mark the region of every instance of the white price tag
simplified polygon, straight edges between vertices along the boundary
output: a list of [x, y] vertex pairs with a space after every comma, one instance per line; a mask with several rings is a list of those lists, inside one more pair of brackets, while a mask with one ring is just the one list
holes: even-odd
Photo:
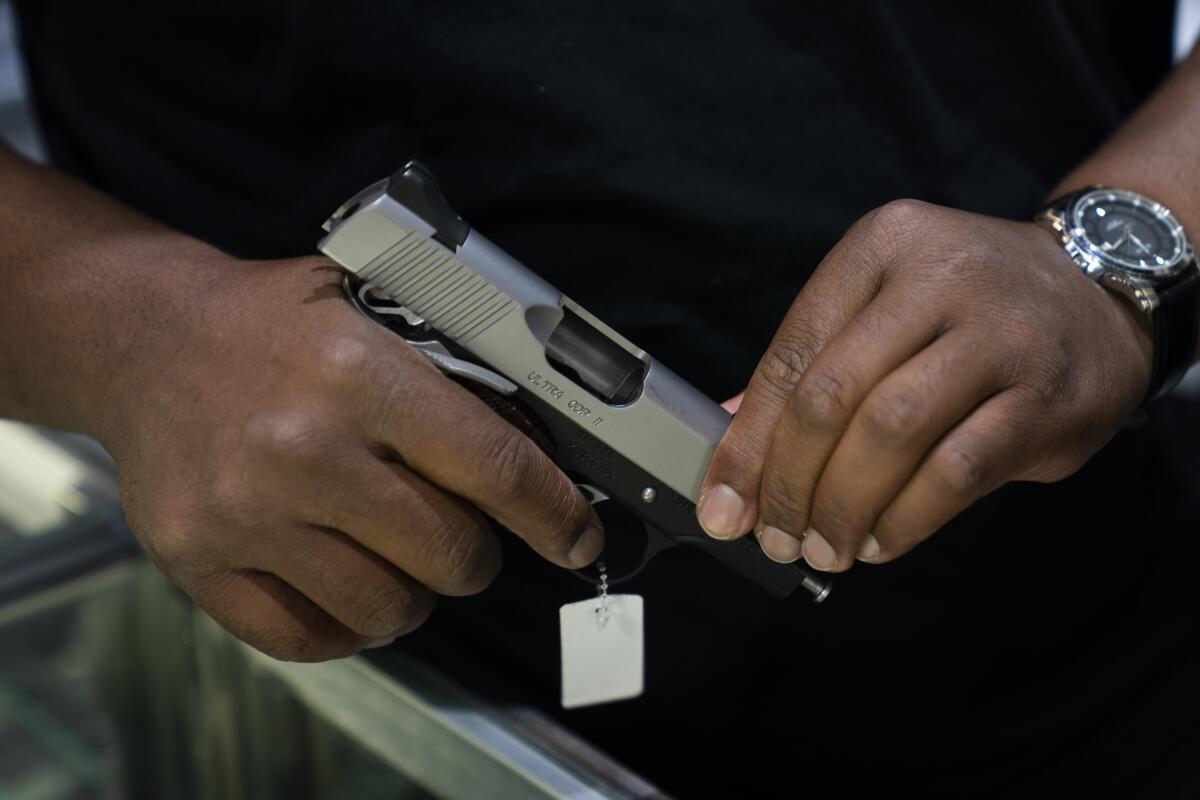
[[643, 693], [644, 683], [643, 598], [638, 595], [607, 595], [606, 601], [607, 615], [597, 612], [602, 608], [600, 599], [595, 598], [565, 605], [560, 610], [560, 625], [562, 656], [562, 706], [569, 709], [636, 697]]

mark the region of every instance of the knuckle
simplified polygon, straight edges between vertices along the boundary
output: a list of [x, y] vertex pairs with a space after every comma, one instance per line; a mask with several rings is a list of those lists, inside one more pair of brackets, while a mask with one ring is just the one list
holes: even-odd
[[280, 661], [301, 662], [316, 662], [336, 657], [343, 654], [329, 643], [324, 642], [316, 636], [299, 629], [289, 629], [265, 632], [256, 642], [252, 642], [260, 651]]
[[793, 530], [806, 523], [809, 501], [807, 492], [778, 471], [771, 470], [765, 473], [762, 482], [760, 503], [763, 520], [785, 530]]
[[1077, 472], [1086, 464], [1090, 457], [1091, 453], [1083, 448], [1068, 447], [1058, 452], [1046, 455], [1031, 467], [1024, 471], [1023, 479], [1037, 482], [1050, 483], [1065, 479]]
[[868, 232], [894, 239], [900, 239], [906, 237], [912, 228], [923, 220], [930, 210], [929, 204], [915, 199], [902, 198], [890, 201], [870, 212], [863, 220], [865, 226]]
[[590, 505], [584, 498], [579, 489], [572, 485], [567, 485], [564, 492], [543, 493], [547, 518], [554, 521], [552, 539], [542, 542], [543, 551], [553, 551], [565, 558], [593, 521], [593, 513]]
[[518, 501], [529, 492], [539, 473], [538, 468], [544, 455], [529, 439], [507, 425], [498, 424], [484, 447], [480, 448], [479, 475], [488, 479], [492, 496], [499, 505], [508, 505]]
[[443, 525], [430, 536], [429, 544], [437, 559], [446, 585], [447, 593], [458, 595], [468, 595], [478, 593], [490, 585], [499, 572], [500, 560], [489, 536], [474, 526], [462, 525]]
[[413, 594], [407, 587], [398, 582], [381, 582], [364, 585], [355, 604], [355, 611], [350, 622], [351, 626], [356, 632], [370, 636], [384, 636], [391, 635], [410, 628], [419, 615]]
[[253, 448], [275, 458], [282, 458], [292, 461], [306, 461], [319, 457], [327, 450], [326, 443], [327, 427], [313, 409], [295, 408], [288, 410], [254, 414], [246, 422], [243, 439]]
[[773, 428], [760, 429], [750, 425], [747, 420], [735, 417], [719, 445], [703, 482], [706, 488], [723, 482], [741, 493], [754, 492], [753, 479], [758, 473], [772, 443]]
[[799, 423], [805, 428], [826, 429], [840, 425], [852, 411], [853, 385], [846, 373], [838, 369], [828, 367], [809, 372], [797, 386], [793, 396], [793, 407]]
[[396, 372], [383, 377], [367, 381], [368, 391], [364, 392], [362, 403], [362, 415], [368, 434], [376, 438], [386, 440], [391, 432], [403, 430], [406, 424], [429, 416], [428, 411], [418, 401], [408, 377]]
[[816, 351], [810, 344], [795, 337], [782, 337], [768, 349], [759, 366], [758, 373], [763, 382], [779, 397], [786, 397], [800, 381], [816, 355]]
[[868, 400], [862, 410], [862, 423], [865, 430], [872, 440], [886, 446], [898, 446], [910, 441], [914, 434], [924, 426], [926, 415], [926, 405], [917, 394], [908, 389], [887, 391]]
[[166, 515], [130, 524], [139, 542], [154, 565], [174, 582], [181, 585], [195, 584], [220, 575], [228, 560], [221, 547], [215, 546], [210, 532], [184, 513], [177, 518]]
[[[454, 386], [422, 355], [408, 343], [402, 341], [401, 346], [388, 349], [389, 358], [381, 358], [363, 367], [359, 373], [359, 385], [363, 386], [362, 413], [376, 431], [389, 431], [401, 429], [407, 424], [420, 424], [436, 418], [442, 412], [446, 391], [454, 391]], [[436, 382], [444, 382], [435, 392], [426, 390]]]
[[245, 476], [233, 471], [222, 471], [210, 480], [208, 488], [208, 507], [214, 513], [227, 520], [237, 520], [246, 525], [254, 524], [254, 510], [260, 501], [260, 495]]
[[[971, 244], [969, 249], [961, 251], [964, 259], [969, 265], [979, 268], [983, 274], [999, 279], [1010, 271], [1014, 262], [1011, 252], [1011, 248], [1006, 246], [1003, 240], [991, 235], [978, 235], [970, 240]], [[994, 280], [987, 285], [996, 286], [1001, 285]]]
[[1028, 357], [1025, 369], [1025, 380], [1016, 389], [1024, 393], [1033, 406], [1044, 413], [1070, 404], [1075, 400], [1076, 383], [1073, 372], [1058, 356], [1059, 351], [1052, 350], [1048, 354]]
[[140, 524], [133, 526], [152, 561], [169, 576], [179, 581], [181, 573], [196, 563], [197, 549], [193, 533], [189, 525], [180, 521], [167, 521], [158, 523]]
[[951, 282], [961, 282], [968, 274], [973, 283], [979, 274], [988, 274], [983, 268], [988, 262], [986, 257], [976, 249], [977, 245], [973, 241], [970, 247], [957, 246], [946, 248], [930, 256], [927, 263], [933, 269], [929, 270], [931, 277], [939, 277], [943, 280], [938, 286], [944, 286]]
[[206, 540], [202, 535], [202, 518], [195, 513], [201, 505], [195, 497], [161, 491], [160, 487], [152, 487], [123, 479], [121, 485], [122, 513], [129, 528], [147, 555], [157, 568], [177, 583], [185, 582], [209, 571], [213, 561], [212, 548], [206, 549], [199, 545]]
[[858, 521], [850, 506], [846, 505], [835, 493], [820, 490], [814, 498], [813, 503], [812, 522], [814, 527], [834, 545], [843, 544], [859, 531], [865, 532], [864, 526]]
[[1044, 326], [1032, 309], [1023, 304], [1013, 304], [1003, 309], [999, 323], [1009, 341], [1013, 343], [1018, 351], [1027, 355], [1038, 354], [1044, 352], [1045, 336]]
[[945, 449], [934, 462], [934, 473], [937, 480], [956, 497], [976, 497], [982, 493], [990, 473], [989, 467], [985, 456], [975, 449], [959, 446]]
[[333, 337], [323, 343], [316, 355], [317, 374], [335, 383], [356, 382], [366, 369], [370, 368], [374, 360], [371, 346], [360, 337], [352, 334], [343, 334]]

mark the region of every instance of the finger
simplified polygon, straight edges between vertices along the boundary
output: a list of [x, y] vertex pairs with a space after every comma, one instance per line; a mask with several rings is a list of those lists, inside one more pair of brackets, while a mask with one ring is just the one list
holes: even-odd
[[440, 595], [457, 596], [472, 595], [486, 588], [498, 574], [503, 556], [500, 542], [483, 516], [466, 502], [434, 486], [400, 464], [373, 457], [361, 457], [339, 469], [336, 489], [324, 476], [306, 494], [309, 505], [300, 512], [303, 518], [314, 525], [336, 529]]
[[[913, 295], [902, 283], [891, 283], [817, 356], [795, 388], [779, 420], [765, 460], [758, 498], [758, 530], [775, 529], [762, 539], [768, 544], [768, 555], [780, 561], [799, 557], [799, 538], [808, 528], [812, 499], [821, 474], [864, 398], [890, 373], [928, 344], [937, 334], [941, 316], [924, 294]], [[915, 296], [931, 307], [913, 305]], [[791, 546], [779, 533], [795, 537]]]
[[804, 545], [806, 558], [816, 569], [843, 570], [852, 565], [857, 555], [870, 562], [879, 556], [878, 542], [868, 539], [878, 516], [910, 478], [928, 451], [954, 426], [1005, 385], [1004, 365], [981, 359], [976, 341], [969, 334], [951, 331], [887, 376], [863, 401], [825, 467], [816, 486]]
[[1036, 439], [1016, 423], [1022, 416], [1022, 399], [1016, 391], [1009, 389], [991, 398], [960, 423], [933, 448], [908, 482], [879, 516], [874, 531], [880, 550], [877, 562], [891, 560], [913, 548], [981, 497], [1019, 476], [1029, 458], [1028, 442]]
[[243, 641], [264, 653], [280, 660], [312, 662], [345, 657], [377, 643], [348, 629], [299, 592], [274, 575], [245, 570], [225, 573], [192, 594], [197, 603], [219, 624]]
[[722, 408], [723, 408], [731, 414], [735, 414], [737, 413], [744, 398], [745, 393], [744, 391], [733, 397], [721, 403]]
[[260, 564], [298, 591], [348, 629], [370, 640], [393, 639], [412, 631], [429, 617], [435, 602], [434, 594], [411, 577], [336, 530], [306, 526], [297, 526], [286, 531], [268, 556], [269, 563]]
[[[375, 397], [368, 401], [367, 431], [375, 440], [395, 451], [406, 464], [431, 482], [469, 501], [518, 535], [545, 558], [563, 567], [578, 568], [593, 562], [603, 547], [602, 525], [579, 490], [532, 441], [488, 409], [481, 400], [444, 377], [409, 348], [406, 367], [376, 381]], [[413, 358], [425, 372], [422, 379], [414, 380]]]
[[757, 518], [757, 500], [764, 461], [777, 423], [798, 381], [817, 355], [876, 294], [881, 286], [888, 253], [868, 236], [856, 235], [853, 228], [822, 262], [792, 306], [753, 375], [737, 413], [716, 451], [701, 487], [697, 509], [701, 526], [713, 537], [727, 539], [741, 535], [752, 528]]

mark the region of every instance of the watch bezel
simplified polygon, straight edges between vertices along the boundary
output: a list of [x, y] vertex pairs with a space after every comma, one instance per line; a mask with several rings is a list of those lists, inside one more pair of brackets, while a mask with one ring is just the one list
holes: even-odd
[[[1089, 273], [1113, 270], [1147, 279], [1155, 283], [1175, 276], [1186, 269], [1194, 259], [1194, 250], [1186, 231], [1170, 210], [1164, 205], [1133, 191], [1108, 187], [1096, 187], [1076, 197], [1068, 212], [1068, 234], [1082, 257], [1088, 262]], [[1106, 252], [1094, 242], [1083, 227], [1083, 213], [1102, 199], [1112, 202], [1123, 202], [1151, 213], [1168, 226], [1178, 245], [1177, 249], [1170, 260], [1161, 265], [1145, 266], [1131, 264]]]

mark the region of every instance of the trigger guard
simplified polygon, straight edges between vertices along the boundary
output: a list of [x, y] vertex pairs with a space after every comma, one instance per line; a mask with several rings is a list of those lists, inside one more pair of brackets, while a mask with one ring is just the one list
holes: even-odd
[[[614, 575], [610, 571], [606, 582], [611, 586], [622, 583], [632, 579], [639, 575], [654, 557], [675, 545], [675, 542], [652, 526], [645, 525], [646, 542], [641, 554], [632, 569], [620, 575]], [[601, 586], [601, 581], [598, 572], [597, 565], [604, 562], [603, 552], [600, 557], [591, 565], [582, 569], [571, 571], [580, 579], [594, 586]], [[589, 571], [597, 572], [594, 576]]]

